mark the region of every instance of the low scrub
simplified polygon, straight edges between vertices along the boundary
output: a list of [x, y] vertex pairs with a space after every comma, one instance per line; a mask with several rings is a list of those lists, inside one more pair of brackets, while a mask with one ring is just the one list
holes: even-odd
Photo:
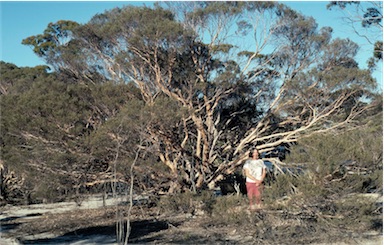
[[212, 193], [208, 191], [204, 191], [199, 194], [195, 194], [190, 192], [179, 193], [162, 197], [157, 204], [161, 212], [166, 213], [175, 213], [173, 212], [182, 213], [188, 213], [193, 214], [205, 212], [210, 214], [212, 211], [212, 207], [215, 202], [215, 200]]

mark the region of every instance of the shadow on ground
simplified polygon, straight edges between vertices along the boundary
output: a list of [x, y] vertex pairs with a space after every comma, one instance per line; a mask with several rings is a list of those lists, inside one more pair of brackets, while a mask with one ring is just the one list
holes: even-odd
[[[21, 244], [88, 244], [116, 244], [116, 228], [115, 224], [110, 226], [98, 226], [85, 228], [76, 230], [57, 237], [52, 238], [36, 239], [25, 240], [19, 239]], [[130, 239], [140, 242], [140, 238], [154, 232], [158, 232], [169, 228], [168, 223], [162, 221], [145, 220], [141, 221], [135, 221], [131, 223], [132, 226], [132, 230], [130, 235]], [[153, 242], [151, 241], [145, 241], [148, 242]]]
[[12, 222], [21, 219], [31, 218], [34, 217], [41, 216], [41, 214], [39, 213], [35, 213], [33, 214], [29, 214], [21, 216], [12, 216], [1, 219], [0, 220], [0, 234], [2, 233], [6, 233], [17, 228], [18, 226], [22, 224], [22, 222]]

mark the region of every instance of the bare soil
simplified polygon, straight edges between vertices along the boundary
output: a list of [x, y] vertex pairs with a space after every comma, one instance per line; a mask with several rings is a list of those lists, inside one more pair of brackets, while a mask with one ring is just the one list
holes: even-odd
[[[353, 228], [335, 224], [329, 220], [305, 213], [289, 213], [282, 210], [269, 210], [267, 206], [262, 210], [251, 212], [245, 207], [238, 207], [227, 212], [229, 217], [234, 217], [234, 221], [201, 211], [192, 213], [170, 212], [160, 212], [158, 207], [147, 205], [133, 206], [130, 219], [132, 228], [129, 238], [129, 242], [135, 244], [319, 244], [368, 244], [373, 245], [382, 244], [382, 220], [377, 220], [377, 224], [363, 223]], [[46, 205], [34, 205], [18, 207], [8, 206], [0, 208], [0, 244], [98, 244], [116, 244], [116, 211], [126, 212], [126, 206], [110, 202], [104, 208], [100, 200], [93, 200], [84, 203], [80, 206], [70, 202], [66, 203]]]

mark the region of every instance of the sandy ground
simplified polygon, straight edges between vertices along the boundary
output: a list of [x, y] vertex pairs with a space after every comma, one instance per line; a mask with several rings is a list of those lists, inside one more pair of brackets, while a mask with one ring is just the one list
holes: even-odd
[[[82, 202], [80, 207], [74, 202], [66, 202], [50, 204], [40, 204], [24, 206], [5, 206], [0, 208], [0, 245], [17, 245], [21, 244], [14, 238], [7, 236], [16, 227], [1, 224], [12, 219], [17, 219], [26, 222], [31, 219], [37, 218], [45, 214], [56, 214], [67, 215], [66, 212], [71, 211], [102, 208], [103, 204], [102, 198], [93, 196]], [[26, 234], [22, 239], [27, 240], [23, 244], [49, 244], [62, 245], [66, 244], [77, 245], [94, 245], [98, 244], [115, 245], [115, 235], [107, 234], [95, 234], [92, 232], [86, 235], [79, 236], [75, 234], [68, 234], [58, 237], [54, 234], [49, 232], [30, 235]], [[156, 241], [153, 237], [160, 237], [166, 233], [170, 237], [177, 234], [186, 234], [193, 237], [193, 234], [204, 233], [204, 228], [193, 225], [193, 220], [176, 228], [159, 230], [156, 232], [146, 233], [151, 240], [150, 244], [179, 244], [170, 241], [166, 242], [159, 240]], [[382, 232], [373, 232], [376, 234], [366, 234], [368, 238], [357, 238], [349, 243], [337, 242], [339, 243], [317, 243], [313, 245], [348, 245], [352, 244], [359, 245], [379, 245], [383, 244]], [[235, 240], [241, 242], [237, 244], [246, 244], [246, 238], [239, 234], [235, 230], [233, 234], [223, 234], [225, 238], [233, 242], [223, 243], [219, 244], [236, 244]], [[125, 201], [122, 199], [113, 199], [111, 198], [106, 200], [106, 206], [114, 206]], [[222, 232], [218, 232], [217, 234], [222, 234]], [[49, 241], [48, 243], [44, 243], [44, 241]], [[204, 244], [203, 241], [198, 243]], [[252, 240], [252, 237], [247, 240]], [[194, 244], [189, 242], [187, 244]], [[142, 197], [138, 197], [140, 200]]]
[[[82, 202], [80, 206], [73, 202], [64, 202], [49, 204], [39, 204], [20, 206], [15, 206], [7, 205], [0, 208], [0, 245], [16, 245], [21, 244], [14, 238], [9, 238], [5, 235], [12, 230], [12, 227], [2, 225], [3, 221], [17, 218], [23, 220], [32, 219], [37, 216], [48, 213], [55, 214], [64, 213], [70, 211], [89, 209], [94, 209], [103, 207], [103, 202], [102, 197], [94, 196], [95, 197], [90, 197]], [[84, 237], [83, 241], [71, 242], [67, 241], [72, 239], [69, 237], [63, 239], [63, 244], [85, 245], [86, 244], [117, 244], [114, 242], [115, 238], [107, 237], [100, 235], [95, 235], [88, 237]], [[36, 239], [53, 238], [55, 234], [46, 233], [38, 234], [31, 236], [25, 236], [24, 239]], [[124, 202], [123, 198], [117, 198], [115, 199], [111, 198], [105, 200], [105, 206], [112, 206]]]

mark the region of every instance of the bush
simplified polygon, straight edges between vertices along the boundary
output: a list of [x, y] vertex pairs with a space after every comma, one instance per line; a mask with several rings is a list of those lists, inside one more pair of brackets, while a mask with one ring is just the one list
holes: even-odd
[[242, 195], [238, 196], [234, 195], [218, 196], [214, 196], [211, 191], [204, 191], [199, 194], [194, 194], [189, 192], [162, 197], [157, 204], [161, 211], [167, 213], [189, 213], [193, 215], [204, 215], [210, 218], [207, 222], [217, 225], [243, 224], [243, 222], [250, 222], [247, 215], [248, 205], [247, 197]]
[[360, 230], [367, 230], [372, 228], [371, 225], [379, 220], [382, 229], [382, 211], [375, 199], [368, 196], [350, 195], [346, 197], [335, 201], [335, 212], [343, 219], [337, 219], [333, 220], [334, 223], [345, 227], [353, 227]]
[[227, 225], [232, 224], [230, 225], [237, 224], [237, 225], [246, 224], [243, 222], [249, 223], [248, 215], [246, 211], [248, 210], [248, 201], [246, 196], [227, 195], [225, 196], [217, 197], [212, 212], [212, 218], [211, 222], [220, 225]]
[[264, 190], [263, 197], [265, 203], [273, 206], [276, 200], [288, 197], [294, 195], [299, 194], [305, 196], [308, 200], [313, 199], [322, 198], [326, 196], [327, 192], [325, 188], [315, 179], [309, 173], [298, 176], [285, 175], [281, 174], [277, 175], [275, 181], [271, 183], [271, 185]]
[[198, 212], [202, 212], [210, 214], [212, 213], [213, 206], [216, 200], [215, 199], [212, 192], [208, 191], [204, 191], [198, 194], [195, 194], [191, 192], [187, 192], [161, 197], [157, 205], [160, 209], [160, 211], [165, 212], [170, 212], [170, 213], [174, 212], [189, 213], [194, 214]]
[[343, 163], [350, 162], [354, 162], [354, 167], [365, 169], [370, 173], [378, 170], [382, 170], [382, 152], [383, 147], [382, 126], [382, 114], [378, 114], [372, 121], [367, 122], [364, 127], [361, 127], [354, 130], [342, 132], [333, 132], [326, 134], [313, 136], [301, 139], [298, 144], [292, 147], [288, 156], [286, 162], [294, 162], [299, 163], [317, 174], [321, 178], [332, 173], [342, 167]]

